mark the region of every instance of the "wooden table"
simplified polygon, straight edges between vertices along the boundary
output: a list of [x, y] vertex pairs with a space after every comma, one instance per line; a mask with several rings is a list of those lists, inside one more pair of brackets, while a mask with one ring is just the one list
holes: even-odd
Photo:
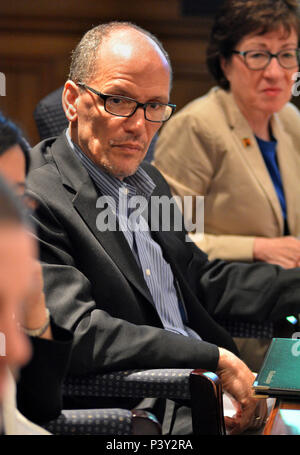
[[264, 435], [300, 435], [300, 401], [281, 399], [277, 398], [263, 432]]

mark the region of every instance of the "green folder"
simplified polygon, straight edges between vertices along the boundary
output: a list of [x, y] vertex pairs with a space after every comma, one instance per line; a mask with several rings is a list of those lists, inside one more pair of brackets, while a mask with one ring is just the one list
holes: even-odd
[[271, 343], [261, 368], [253, 384], [254, 389], [256, 394], [260, 394], [272, 396], [285, 396], [291, 398], [300, 398], [300, 339], [294, 338], [274, 338]]

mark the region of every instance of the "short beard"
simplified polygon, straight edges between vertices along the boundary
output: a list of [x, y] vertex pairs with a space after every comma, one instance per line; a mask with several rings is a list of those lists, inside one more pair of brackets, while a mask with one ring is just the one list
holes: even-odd
[[126, 173], [116, 170], [115, 166], [112, 165], [108, 163], [97, 163], [98, 168], [99, 167], [105, 172], [111, 176], [120, 180], [122, 180], [130, 176], [135, 174], [138, 169], [140, 165], [140, 163], [138, 163], [132, 171]]

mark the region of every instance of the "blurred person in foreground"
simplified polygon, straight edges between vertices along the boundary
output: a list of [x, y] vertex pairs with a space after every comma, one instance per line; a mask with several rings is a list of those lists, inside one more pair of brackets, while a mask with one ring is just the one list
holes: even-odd
[[[29, 362], [21, 371], [17, 385], [17, 402], [18, 408], [28, 419], [40, 424], [48, 422], [59, 415], [62, 407], [61, 385], [67, 369], [72, 342], [72, 333], [58, 326], [51, 316], [46, 306], [43, 288], [43, 281], [41, 265], [36, 258], [32, 258], [33, 278], [33, 286], [24, 299], [22, 313], [22, 329], [29, 338], [33, 353]], [[17, 195], [21, 197], [24, 195], [26, 175], [28, 171], [30, 159], [30, 147], [23, 135], [21, 129], [14, 123], [0, 112], [0, 173], [12, 186]]]
[[[207, 50], [207, 66], [219, 86], [210, 89], [208, 94], [191, 102], [173, 117], [160, 134], [155, 151], [155, 164], [168, 181], [174, 195], [181, 196], [204, 196], [204, 236], [191, 235], [196, 244], [208, 254], [209, 259], [219, 258], [231, 261], [272, 263], [288, 269], [300, 266], [300, 188], [299, 184], [300, 166], [300, 115], [298, 109], [289, 102], [295, 77], [299, 68], [299, 6], [297, 0], [226, 0], [217, 14], [213, 25]], [[282, 320], [275, 325], [269, 321], [228, 321], [225, 313], [221, 322], [237, 340], [240, 348], [245, 350], [243, 356], [252, 368], [259, 368], [271, 338], [275, 336], [290, 336], [296, 329]]]
[[18, 377], [19, 369], [28, 362], [31, 354], [30, 344], [21, 327], [23, 323], [23, 301], [32, 293], [35, 286], [34, 275], [34, 263], [33, 259], [37, 254], [36, 242], [28, 233], [28, 229], [25, 223], [23, 207], [10, 188], [1, 177], [0, 182], [0, 291], [1, 295], [0, 308], [0, 426], [0, 433], [5, 435], [46, 434], [49, 433], [26, 419], [16, 408], [15, 395], [15, 381]]

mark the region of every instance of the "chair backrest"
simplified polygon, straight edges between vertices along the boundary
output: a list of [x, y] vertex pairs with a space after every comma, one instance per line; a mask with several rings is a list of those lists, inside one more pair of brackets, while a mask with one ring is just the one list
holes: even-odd
[[63, 87], [58, 88], [58, 89], [51, 93], [41, 100], [40, 100], [35, 109], [34, 113], [34, 117], [41, 140], [47, 139], [47, 138], [59, 135], [68, 125], [68, 121], [65, 115], [62, 105], [62, 97]]
[[[33, 114], [41, 141], [50, 137], [57, 136], [69, 125], [62, 105], [62, 97], [63, 87], [60, 87], [43, 98], [37, 105]], [[144, 161], [151, 162], [153, 158], [155, 144], [158, 137], [156, 133], [151, 143]]]

